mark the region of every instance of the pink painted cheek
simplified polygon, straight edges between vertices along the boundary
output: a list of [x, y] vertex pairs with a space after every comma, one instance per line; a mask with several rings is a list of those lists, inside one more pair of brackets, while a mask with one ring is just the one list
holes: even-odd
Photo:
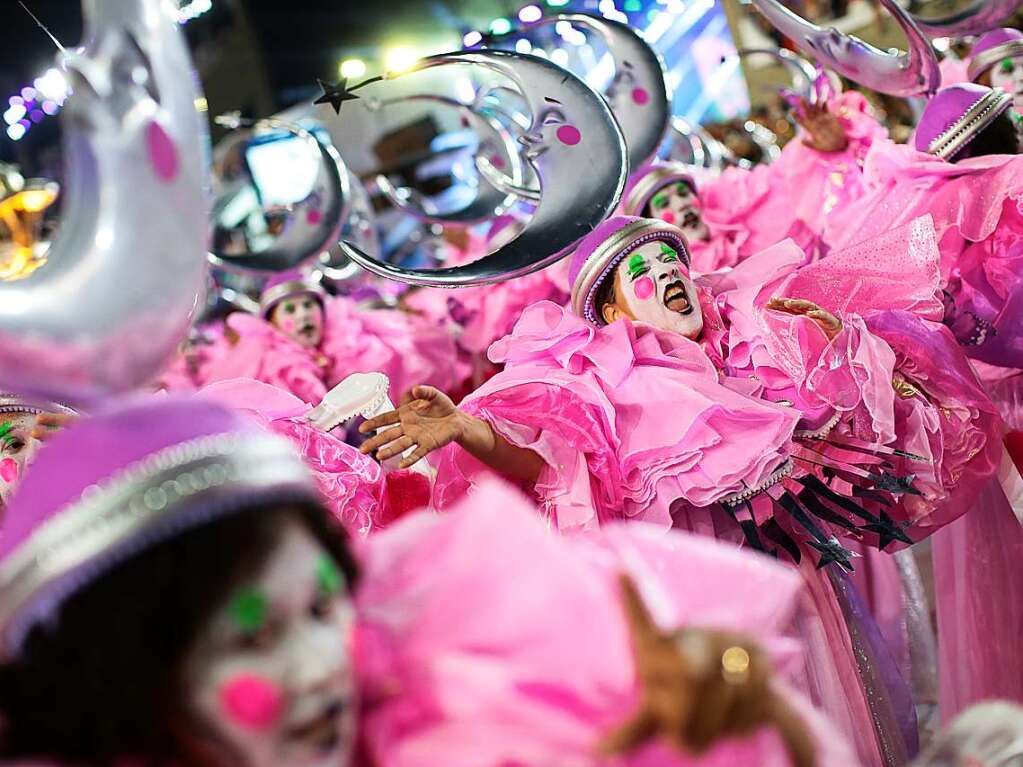
[[661, 216], [662, 220], [669, 224], [674, 224], [676, 219], [675, 214], [671, 211], [664, 211]]
[[640, 105], [644, 105], [648, 103], [650, 99], [648, 92], [643, 87], [635, 87], [632, 92], [632, 98], [635, 104]]
[[283, 708], [283, 697], [279, 688], [276, 684], [261, 676], [248, 674], [240, 674], [227, 681], [218, 692], [221, 709], [231, 722], [238, 726], [251, 731], [264, 731], [275, 725], [280, 718]]
[[322, 219], [322, 213], [317, 209], [312, 209], [307, 212], [307, 222], [312, 225], [316, 225], [320, 223]]
[[654, 293], [654, 284], [652, 278], [645, 276], [637, 280], [633, 285], [633, 291], [637, 298], [641, 300], [646, 300], [652, 297]]
[[563, 125], [556, 130], [556, 135], [559, 141], [568, 146], [573, 146], [577, 144], [581, 141], [581, 132], [575, 126], [569, 125]]
[[16, 482], [19, 476], [19, 468], [17, 463], [11, 458], [7, 458], [0, 462], [0, 479], [9, 484]]
[[277, 324], [280, 329], [286, 332], [292, 332], [295, 328], [295, 322], [293, 318], [287, 316], [278, 319]]
[[173, 141], [159, 123], [152, 121], [146, 129], [146, 141], [150, 163], [156, 176], [163, 181], [168, 182], [175, 180], [179, 171], [179, 161], [177, 149]]

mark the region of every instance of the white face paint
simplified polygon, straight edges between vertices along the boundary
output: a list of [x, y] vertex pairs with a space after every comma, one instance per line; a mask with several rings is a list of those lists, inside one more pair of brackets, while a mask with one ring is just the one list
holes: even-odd
[[200, 635], [186, 665], [190, 704], [217, 738], [242, 758], [236, 763], [248, 767], [344, 767], [350, 763], [355, 736], [357, 701], [349, 653], [354, 613], [341, 572], [325, 549], [299, 521], [289, 522], [283, 529], [278, 543], [260, 573], [236, 590]]
[[663, 330], [673, 331], [692, 339], [698, 338], [703, 326], [702, 314], [694, 284], [686, 275], [683, 262], [673, 246], [654, 240], [643, 245], [626, 256], [616, 269], [616, 299], [619, 304], [623, 303], [634, 318]]
[[662, 188], [652, 197], [648, 207], [650, 217], [660, 219], [681, 229], [688, 242], [705, 241], [711, 237], [709, 231], [703, 220], [697, 198], [692, 188], [686, 182], [676, 182]]
[[1006, 58], [992, 68], [990, 77], [992, 86], [999, 88], [1013, 96], [1015, 108], [1017, 112], [1023, 111], [1023, 58]]
[[30, 436], [35, 424], [35, 415], [26, 413], [14, 413], [0, 415], [0, 482], [0, 510], [4, 507], [20, 483], [25, 470], [34, 458], [41, 444]]
[[270, 322], [303, 347], [312, 348], [318, 347], [322, 340], [324, 319], [321, 305], [317, 298], [307, 294], [289, 297], [279, 302], [271, 312]]

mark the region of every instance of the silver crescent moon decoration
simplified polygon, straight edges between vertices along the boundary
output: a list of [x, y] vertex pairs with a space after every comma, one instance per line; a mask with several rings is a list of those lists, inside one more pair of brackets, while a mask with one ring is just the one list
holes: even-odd
[[[525, 98], [533, 118], [529, 131], [518, 140], [525, 147], [524, 158], [532, 165], [540, 180], [541, 198], [529, 222], [518, 237], [495, 252], [468, 264], [436, 269], [409, 269], [382, 262], [342, 242], [345, 254], [371, 272], [399, 281], [429, 286], [456, 287], [496, 283], [541, 269], [567, 256], [578, 241], [593, 230], [615, 209], [623, 192], [628, 166], [624, 137], [605, 100], [578, 77], [545, 59], [495, 49], [441, 54], [421, 60], [409, 72], [459, 64], [479, 66], [506, 77]], [[390, 73], [387, 80], [406, 75]]]
[[915, 14], [909, 14], [920, 29], [932, 38], [948, 37], [953, 38], [980, 35], [999, 27], [1023, 6], [1023, 0], [975, 0], [966, 8], [943, 17], [923, 18]]
[[205, 287], [208, 220], [209, 142], [205, 115], [197, 109], [202, 97], [173, 3], [148, 0], [85, 0], [82, 4], [85, 27], [83, 47], [62, 53], [60, 61], [73, 92], [61, 115], [66, 173], [64, 211], [46, 263], [24, 279], [0, 284], [0, 384], [6, 389], [51, 400], [84, 404], [149, 382], [185, 338]]
[[771, 24], [781, 33], [795, 42], [804, 53], [815, 58], [822, 67], [830, 69], [872, 90], [899, 97], [931, 95], [940, 87], [941, 77], [938, 60], [930, 41], [895, 0], [878, 0], [890, 13], [906, 35], [908, 43], [908, 53], [883, 51], [854, 36], [843, 34], [833, 27], [824, 29], [794, 13], [777, 0], [751, 0]]
[[671, 116], [671, 98], [668, 92], [664, 65], [659, 55], [640, 35], [635, 29], [624, 23], [585, 13], [564, 13], [545, 18], [533, 24], [523, 25], [523, 31], [564, 21], [591, 29], [603, 39], [615, 64], [615, 75], [604, 94], [622, 130], [628, 150], [630, 175], [655, 156], [668, 130]]
[[813, 96], [814, 85], [817, 75], [814, 65], [804, 58], [786, 49], [751, 48], [738, 50], [734, 56], [740, 59], [748, 58], [754, 56], [767, 56], [773, 58], [792, 74], [796, 93], [809, 100]]
[[[492, 185], [481, 172], [475, 197], [468, 205], [453, 211], [439, 212], [424, 204], [413, 190], [395, 187], [387, 177], [381, 174], [376, 177], [376, 185], [394, 206], [423, 221], [445, 225], [458, 224], [477, 224], [502, 214], [516, 201], [514, 193], [506, 192]], [[483, 158], [487, 153], [486, 147], [507, 166], [511, 174], [510, 182], [513, 186], [523, 184], [523, 164], [513, 137], [496, 119], [483, 116], [461, 101], [447, 96], [432, 94], [416, 94], [377, 102], [381, 108], [408, 102], [424, 102], [455, 109], [480, 139], [478, 157]]]
[[[369, 195], [360, 179], [353, 174], [349, 174], [350, 200], [350, 212], [342, 227], [341, 238], [352, 241], [360, 250], [377, 257], [382, 252], [375, 216]], [[328, 252], [323, 255], [317, 268], [322, 274], [324, 283], [336, 289], [366, 274], [364, 270], [345, 256], [338, 244], [334, 243]]]
[[[253, 132], [228, 137], [229, 147], [245, 149], [244, 168], [238, 168], [236, 177], [219, 178], [212, 213], [214, 231], [210, 259], [214, 265], [228, 270], [248, 273], [269, 274], [314, 264], [337, 240], [343, 223], [349, 214], [350, 182], [348, 171], [336, 149], [297, 124], [275, 118], [266, 118], [249, 124]], [[287, 187], [283, 179], [298, 172], [289, 166], [288, 156], [270, 156], [257, 160], [254, 152], [272, 148], [273, 142], [295, 141], [318, 164], [314, 174], [297, 189], [288, 189], [280, 201], [271, 197]], [[250, 223], [254, 217], [263, 229], [267, 229], [269, 216], [281, 220], [280, 233], [250, 232]], [[257, 167], [268, 166], [260, 172], [277, 174], [276, 179], [260, 182]], [[285, 139], [275, 138], [274, 134], [288, 134]], [[270, 142], [261, 142], [261, 136], [269, 136]], [[261, 247], [255, 244], [260, 241], [267, 243]]]

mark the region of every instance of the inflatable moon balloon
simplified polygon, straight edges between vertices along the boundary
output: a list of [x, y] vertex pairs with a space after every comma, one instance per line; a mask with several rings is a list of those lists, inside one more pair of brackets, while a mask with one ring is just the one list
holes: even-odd
[[31, 396], [80, 403], [139, 386], [153, 377], [186, 335], [206, 278], [208, 139], [205, 116], [197, 110], [201, 97], [173, 3], [150, 0], [85, 0], [85, 39], [82, 48], [62, 54], [61, 63], [73, 92], [61, 115], [67, 171], [63, 215], [46, 264], [23, 280], [0, 284], [0, 387]]
[[257, 121], [252, 131], [230, 136], [217, 149], [217, 174], [213, 207], [213, 243], [210, 250], [211, 261], [216, 265], [232, 271], [267, 274], [299, 268], [316, 262], [336, 241], [349, 212], [350, 188], [348, 171], [335, 148], [298, 125], [275, 118]]
[[[605, 100], [579, 78], [547, 60], [539, 57], [498, 50], [480, 50], [441, 54], [421, 60], [409, 72], [459, 64], [483, 67], [506, 77], [523, 96], [533, 117], [529, 131], [518, 140], [524, 147], [523, 155], [538, 176], [541, 194], [532, 217], [517, 238], [494, 252], [468, 264], [436, 269], [408, 269], [380, 261], [343, 242], [345, 254], [371, 272], [399, 281], [436, 287], [458, 287], [499, 282], [541, 269], [568, 255], [579, 240], [599, 225], [617, 206], [625, 184], [628, 165], [624, 138]], [[405, 76], [391, 72], [387, 79]]]
[[822, 67], [830, 69], [870, 89], [893, 96], [904, 97], [933, 94], [940, 85], [941, 77], [938, 60], [930, 41], [895, 0], [878, 0], [892, 15], [907, 37], [908, 53], [896, 51], [883, 51], [855, 37], [840, 32], [833, 27], [824, 29], [802, 18], [776, 0], [751, 0], [771, 24], [781, 33], [792, 40], [805, 53], [815, 58]]
[[523, 31], [546, 25], [568, 22], [590, 29], [603, 39], [615, 64], [615, 76], [604, 93], [625, 137], [628, 153], [630, 173], [635, 172], [655, 155], [669, 127], [671, 104], [666, 82], [664, 65], [656, 51], [628, 24], [585, 13], [566, 13], [547, 17], [533, 24], [526, 25]]
[[1023, 5], [1023, 0], [975, 0], [968, 7], [943, 17], [925, 18], [911, 14], [913, 19], [921, 30], [932, 38], [945, 37], [955, 38], [981, 34], [1001, 26], [1003, 22], [1012, 17]]

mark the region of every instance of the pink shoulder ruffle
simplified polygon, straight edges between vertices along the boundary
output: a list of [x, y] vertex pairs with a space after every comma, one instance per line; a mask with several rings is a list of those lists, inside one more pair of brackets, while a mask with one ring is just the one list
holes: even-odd
[[301, 417], [310, 410], [308, 405], [290, 393], [274, 386], [250, 379], [233, 379], [215, 383], [199, 391], [200, 396], [214, 399], [232, 408], [248, 412], [268, 430], [287, 438], [295, 445], [313, 474], [323, 498], [336, 519], [353, 535], [365, 535], [383, 526], [386, 522], [384, 474], [377, 462], [331, 434], [317, 430]]
[[[535, 488], [546, 510], [561, 529], [586, 528], [617, 518], [633, 517], [671, 526], [670, 504], [681, 498], [700, 508], [730, 492], [758, 484], [782, 462], [799, 413], [748, 396], [721, 385], [713, 365], [698, 344], [639, 323], [619, 322], [597, 330], [561, 307], [544, 301], [527, 309], [511, 335], [493, 345], [490, 358], [506, 367], [461, 404], [462, 408], [489, 421], [509, 442], [539, 452], [547, 465]], [[441, 508], [459, 498], [481, 475], [481, 465], [460, 449], [448, 448], [439, 457], [436, 501]], [[759, 450], [737, 453], [733, 447], [740, 442], [758, 445]]]
[[[651, 763], [651, 749], [618, 760], [600, 757], [594, 746], [627, 717], [637, 700], [631, 641], [620, 605], [618, 577], [626, 572], [637, 585], [657, 621], [667, 629], [696, 626], [743, 631], [767, 645], [780, 660], [791, 657], [795, 645], [784, 637], [800, 588], [799, 575], [768, 560], [695, 536], [633, 524], [612, 526], [590, 536], [568, 538], [552, 535], [528, 504], [503, 487], [485, 485], [448, 515], [411, 517], [368, 541], [359, 598], [358, 665], [364, 675], [366, 741], [377, 762], [397, 767], [443, 764], [447, 767], [605, 767], [656, 764], [660, 767], [709, 767], [723, 764], [724, 754], [752, 756], [751, 764], [787, 766], [777, 740], [763, 734], [725, 743], [703, 758], [686, 757], [652, 743], [664, 759]], [[846, 749], [821, 743], [821, 767], [857, 764]], [[807, 721], [822, 740], [841, 742], [841, 737], [813, 716]], [[803, 701], [780, 683], [779, 689], [803, 711]], [[508, 565], [529, 560], [528, 569]]]

